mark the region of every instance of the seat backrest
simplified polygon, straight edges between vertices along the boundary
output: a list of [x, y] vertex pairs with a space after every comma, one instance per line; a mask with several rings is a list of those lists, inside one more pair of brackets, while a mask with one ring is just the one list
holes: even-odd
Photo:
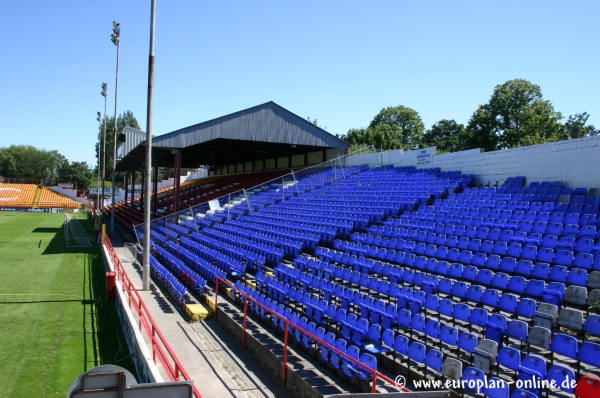
[[534, 326], [530, 328], [527, 340], [528, 344], [533, 346], [540, 347], [544, 349], [548, 350], [550, 346], [550, 337], [551, 331], [544, 327], [538, 326]]
[[585, 375], [578, 380], [577, 386], [575, 391], [575, 395], [579, 398], [596, 398], [600, 396], [600, 379], [591, 376]]
[[464, 384], [468, 385], [472, 383], [469, 383], [469, 381], [473, 380], [475, 384], [475, 388], [474, 389], [477, 393], [481, 393], [486, 383], [486, 376], [482, 370], [474, 367], [467, 367], [464, 371], [462, 377], [463, 383], [464, 381], [468, 382]]
[[459, 380], [462, 376], [462, 362], [456, 359], [452, 358], [446, 358], [443, 363], [441, 372], [443, 376], [447, 377], [448, 379], [455, 380]]
[[583, 326], [583, 315], [582, 311], [577, 310], [568, 308], [564, 308], [560, 311], [557, 322], [558, 326], [563, 326], [575, 330], [582, 330]]
[[489, 353], [491, 356], [496, 357], [498, 352], [498, 344], [496, 341], [488, 339], [482, 339], [479, 343], [477, 347], [478, 350]]
[[461, 349], [470, 353], [474, 352], [474, 349], [477, 347], [478, 341], [477, 337], [473, 334], [468, 332], [464, 332], [459, 335], [458, 342], [458, 347]]
[[507, 336], [516, 338], [524, 342], [526, 341], [528, 336], [529, 330], [527, 323], [521, 320], [516, 319], [509, 322], [507, 328], [506, 332]]
[[424, 344], [418, 342], [415, 342], [411, 343], [408, 349], [408, 356], [413, 360], [420, 363], [424, 363], [425, 359], [426, 352], [426, 348]]
[[579, 351], [579, 345], [577, 340], [574, 336], [558, 333], [553, 337], [551, 344], [551, 350], [555, 353], [571, 358], [576, 359]]
[[575, 388], [571, 386], [570, 382], [565, 383], [565, 380], [576, 380], [575, 372], [569, 367], [555, 364], [548, 370], [547, 380], [551, 381], [555, 381], [557, 387], [564, 391], [572, 394], [575, 392]]
[[569, 285], [565, 293], [564, 300], [570, 303], [578, 305], [585, 305], [587, 300], [587, 290], [585, 287], [573, 285]]
[[533, 370], [538, 373], [545, 379], [547, 372], [547, 364], [545, 359], [538, 355], [530, 354], [521, 359], [521, 366]]

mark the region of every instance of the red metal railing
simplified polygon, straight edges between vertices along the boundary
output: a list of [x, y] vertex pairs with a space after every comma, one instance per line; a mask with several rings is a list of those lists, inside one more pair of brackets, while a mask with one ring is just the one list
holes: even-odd
[[[217, 309], [219, 289], [219, 284], [222, 283], [241, 294], [245, 298], [244, 303], [244, 317], [243, 324], [242, 347], [245, 348], [248, 300], [250, 300], [284, 322], [285, 327], [284, 336], [284, 346], [283, 363], [282, 382], [285, 386], [287, 382], [287, 369], [288, 343], [289, 325], [298, 330], [303, 334], [307, 335], [311, 339], [326, 347], [330, 350], [335, 352], [347, 361], [355, 364], [372, 374], [372, 393], [376, 393], [377, 381], [378, 378], [394, 386], [396, 385], [394, 381], [380, 372], [366, 366], [359, 361], [347, 355], [333, 346], [327, 343], [315, 335], [300, 327], [296, 324], [291, 322], [285, 317], [259, 302], [252, 297], [236, 287], [230, 282], [217, 276], [215, 290], [215, 311], [214, 316], [217, 320]], [[400, 389], [405, 392], [411, 392], [408, 388], [401, 386]]]
[[[123, 286], [123, 292], [127, 294], [129, 308], [135, 311], [138, 316], [139, 322], [139, 329], [144, 331], [151, 342], [153, 360], [156, 362], [157, 357], [166, 371], [168, 376], [171, 381], [179, 381], [181, 376], [186, 380], [192, 380], [189, 376], [170, 347], [167, 341], [154, 322], [150, 314], [139, 293], [129, 278], [108, 237], [106, 237], [104, 243], [115, 268], [117, 275]], [[193, 387], [194, 396], [198, 398], [203, 398], [195, 385]]]

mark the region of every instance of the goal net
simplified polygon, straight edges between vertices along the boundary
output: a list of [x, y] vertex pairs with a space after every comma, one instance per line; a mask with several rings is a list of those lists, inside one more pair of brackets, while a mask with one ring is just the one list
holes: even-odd
[[64, 212], [64, 234], [67, 246], [68, 247], [90, 247], [92, 246], [89, 235], [85, 230], [79, 221], [74, 217], [72, 213]]

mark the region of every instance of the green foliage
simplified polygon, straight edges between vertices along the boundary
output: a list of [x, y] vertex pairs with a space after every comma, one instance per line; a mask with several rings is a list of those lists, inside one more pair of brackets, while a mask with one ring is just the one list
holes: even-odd
[[600, 314], [600, 300], [597, 300], [589, 306], [588, 311], [589, 309], [589, 313], [596, 314]]
[[[312, 120], [311, 121], [310, 117], [307, 117], [307, 121], [320, 128], [324, 130], [327, 130], [327, 128], [326, 126], [324, 127], [319, 124], [318, 125], [318, 120], [316, 118]], [[338, 136], [336, 133], [336, 137]]]
[[524, 79], [514, 79], [495, 87], [494, 91], [488, 103], [479, 106], [468, 123], [468, 133], [466, 143], [466, 148], [482, 148], [489, 151], [555, 141], [563, 138], [563, 126], [560, 122], [563, 114], [555, 111], [551, 103], [543, 99], [540, 87]]
[[86, 162], [72, 162], [64, 164], [62, 168], [59, 171], [59, 179], [63, 181], [69, 181], [74, 182], [79, 189], [86, 189], [92, 186], [96, 186], [97, 180], [97, 174], [88, 166]]
[[[104, 172], [107, 179], [112, 178], [113, 158], [114, 126], [114, 117], [108, 117], [106, 120], [106, 128], [107, 132], [106, 137], [106, 160]], [[117, 119], [117, 149], [123, 140], [122, 132], [126, 126], [141, 130], [140, 126], [132, 112], [128, 110], [119, 115]], [[95, 143], [96, 158], [100, 157], [100, 164], [102, 164], [102, 154], [101, 149], [103, 148], [104, 120], [103, 118], [101, 127], [99, 127], [99, 137], [100, 141]], [[122, 181], [122, 177], [119, 172], [115, 181]]]
[[437, 153], [456, 152], [464, 149], [465, 137], [466, 131], [464, 125], [458, 123], [454, 120], [449, 120], [445, 119], [437, 122], [430, 129], [425, 132], [423, 143], [423, 147], [436, 146]]
[[0, 175], [11, 178], [21, 178], [36, 179], [45, 184], [55, 183], [59, 178], [60, 171], [69, 164], [66, 158], [55, 150], [38, 149], [32, 146], [18, 145], [12, 145], [9, 147], [0, 148]]
[[368, 128], [375, 131], [371, 134], [375, 136], [380, 136], [381, 143], [391, 149], [402, 149], [406, 151], [417, 149], [422, 146], [424, 131], [424, 125], [417, 111], [402, 105], [394, 107], [388, 107], [383, 109], [374, 117]]
[[582, 114], [571, 115], [565, 123], [564, 133], [565, 137], [563, 139], [571, 138], [572, 139], [585, 137], [589, 135], [595, 134], [599, 133], [595, 129], [595, 125], [586, 125], [588, 119], [590, 115], [586, 111]]

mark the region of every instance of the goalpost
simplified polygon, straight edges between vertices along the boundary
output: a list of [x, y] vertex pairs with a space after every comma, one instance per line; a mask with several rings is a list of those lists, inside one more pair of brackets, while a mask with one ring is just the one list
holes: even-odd
[[85, 230], [78, 220], [74, 217], [72, 213], [64, 212], [64, 233], [67, 247], [90, 247], [92, 246], [89, 235]]

